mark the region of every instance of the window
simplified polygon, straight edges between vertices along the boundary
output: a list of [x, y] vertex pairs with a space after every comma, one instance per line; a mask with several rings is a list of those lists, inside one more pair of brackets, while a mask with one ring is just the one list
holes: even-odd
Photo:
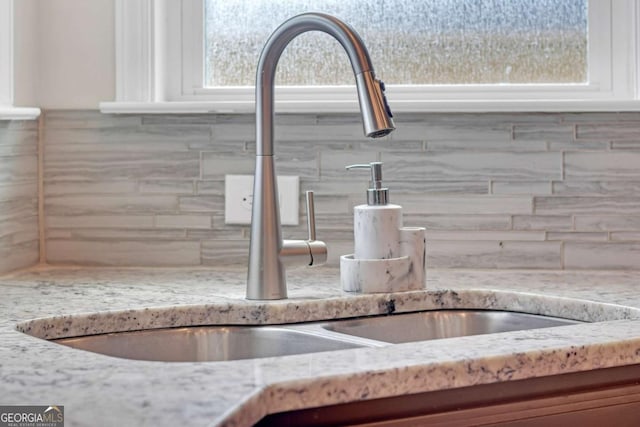
[[[311, 10], [321, 10], [341, 18], [354, 27], [366, 42], [378, 75], [389, 84], [431, 85], [438, 84], [587, 84], [588, 71], [587, 52], [587, 0], [500, 0], [486, 1], [450, 0], [381, 0], [364, 3], [358, 0], [304, 0], [275, 2], [271, 0], [205, 0], [204, 27], [204, 87], [251, 86], [255, 79], [255, 71], [261, 48], [271, 31], [289, 17]], [[302, 34], [288, 46], [279, 64], [279, 80], [281, 85], [353, 85], [349, 64], [340, 53], [340, 46], [330, 37], [320, 32]]]
[[[187, 111], [250, 112], [253, 108], [253, 83], [258, 56], [266, 39], [276, 26], [290, 16], [309, 10], [320, 10], [341, 17], [361, 34], [371, 54], [376, 73], [386, 82], [392, 109], [400, 111], [488, 111], [539, 110], [544, 111], [638, 109], [636, 82], [636, 2], [632, 0], [489, 0], [473, 2], [462, 0], [165, 0], [117, 0], [118, 101], [129, 101], [127, 105], [104, 103], [103, 110], [127, 108], [132, 112], [178, 108]], [[278, 111], [356, 111], [357, 105], [349, 62], [339, 45], [328, 35], [308, 32], [295, 39], [285, 52], [279, 65], [276, 102]]]

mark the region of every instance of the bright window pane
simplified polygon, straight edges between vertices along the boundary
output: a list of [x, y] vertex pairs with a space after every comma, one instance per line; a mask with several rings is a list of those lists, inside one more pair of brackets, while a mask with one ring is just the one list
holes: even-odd
[[[352, 26], [362, 37], [370, 52], [377, 75], [390, 84], [414, 84], [587, 83], [587, 0], [328, 0], [206, 0], [205, 9], [205, 87], [254, 85], [257, 61], [261, 50], [270, 33], [283, 21], [297, 14], [312, 11], [320, 11], [337, 16]], [[340, 45], [326, 34], [315, 32], [301, 35], [287, 47], [279, 64], [276, 85], [337, 85], [354, 83], [348, 60]]]

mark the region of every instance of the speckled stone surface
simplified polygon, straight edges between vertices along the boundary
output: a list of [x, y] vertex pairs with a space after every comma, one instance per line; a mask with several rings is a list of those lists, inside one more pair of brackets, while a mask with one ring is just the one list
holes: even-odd
[[[0, 278], [0, 404], [65, 404], [66, 426], [250, 426], [268, 413], [367, 399], [640, 363], [640, 272], [458, 271], [428, 271], [427, 290], [393, 294], [354, 295], [341, 291], [338, 269], [300, 269], [289, 273], [289, 300], [266, 302], [244, 300], [245, 270], [231, 267], [212, 270], [37, 268]], [[69, 348], [41, 339], [116, 331], [204, 324], [262, 324], [296, 322], [440, 308], [487, 308], [529, 312], [599, 322], [554, 328], [506, 333], [291, 356], [225, 362], [169, 363], [124, 360]]]

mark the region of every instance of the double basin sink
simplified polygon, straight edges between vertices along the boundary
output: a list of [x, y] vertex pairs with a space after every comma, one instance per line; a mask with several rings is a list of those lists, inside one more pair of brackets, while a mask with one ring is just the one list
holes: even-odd
[[75, 348], [116, 357], [139, 360], [174, 362], [221, 361], [281, 356], [366, 347], [381, 347], [402, 343], [522, 330], [545, 328], [580, 323], [576, 321], [546, 316], [504, 311], [482, 310], [436, 310], [390, 315], [307, 323], [265, 326], [200, 326], [113, 333], [70, 338], [58, 339], [54, 342]]

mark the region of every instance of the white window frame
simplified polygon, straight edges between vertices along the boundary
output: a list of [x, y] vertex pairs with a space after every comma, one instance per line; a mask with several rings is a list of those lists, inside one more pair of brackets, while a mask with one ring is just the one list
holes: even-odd
[[39, 108], [22, 108], [14, 107], [14, 17], [14, 0], [0, 0], [0, 120], [27, 120], [36, 119], [40, 114]]
[[[254, 111], [254, 87], [204, 88], [203, 43], [203, 0], [116, 0], [116, 101], [101, 103], [101, 111], [110, 113], [163, 112], [193, 112], [247, 113]], [[589, 0], [589, 58], [599, 58], [589, 61], [589, 84], [525, 85], [387, 85], [387, 93], [392, 110], [399, 112], [408, 112], [569, 111], [640, 111], [638, 91], [639, 47], [637, 25], [640, 21], [638, 0]], [[351, 86], [319, 86], [297, 87], [277, 87], [276, 108], [278, 112], [352, 112], [358, 109], [355, 87]]]

